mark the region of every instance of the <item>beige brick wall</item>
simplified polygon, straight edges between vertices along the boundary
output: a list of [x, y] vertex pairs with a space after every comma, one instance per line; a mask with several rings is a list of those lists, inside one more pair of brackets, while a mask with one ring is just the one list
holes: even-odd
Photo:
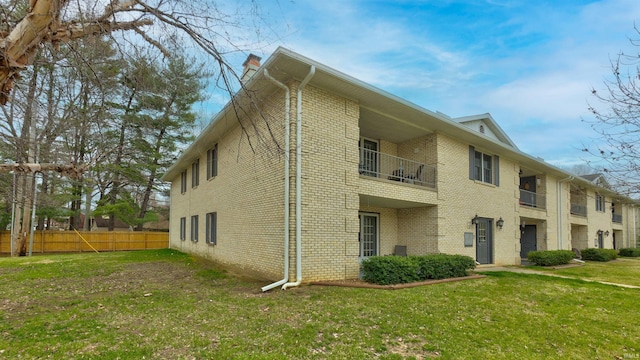
[[303, 273], [304, 282], [322, 279], [340, 279], [357, 277], [359, 272], [358, 257], [358, 219], [359, 199], [357, 195], [357, 171], [359, 159], [358, 142], [351, 130], [358, 127], [359, 108], [353, 101], [342, 98], [308, 85], [303, 92], [303, 178], [302, 193]]
[[[257, 276], [273, 279], [282, 279], [284, 226], [284, 156], [282, 152], [284, 129], [284, 92], [280, 91], [263, 100], [262, 116], [251, 115], [255, 130], [245, 118], [246, 134], [239, 125], [229, 131], [218, 143], [219, 160], [217, 177], [206, 180], [207, 150], [216, 143], [205, 144], [200, 150], [200, 184], [195, 188], [191, 187], [191, 164], [186, 165], [188, 173], [187, 192], [181, 195], [179, 177], [172, 182], [171, 195], [170, 244], [172, 248], [206, 257], [223, 264], [233, 265]], [[206, 213], [217, 211], [217, 246], [205, 243]], [[189, 241], [191, 215], [199, 215], [199, 242]], [[186, 217], [187, 227], [187, 240], [179, 240], [180, 217]], [[271, 142], [267, 122], [277, 143]], [[246, 137], [248, 133], [251, 145]]]
[[[494, 238], [493, 255], [495, 264], [516, 264], [519, 260], [519, 227], [520, 221], [517, 213], [519, 177], [517, 164], [505, 157], [500, 156], [500, 186], [485, 183], [469, 179], [469, 144], [461, 142], [443, 134], [437, 134], [438, 175], [438, 225], [439, 237], [438, 250], [443, 253], [462, 254], [476, 258], [476, 247], [464, 247], [464, 232], [471, 232], [475, 234], [475, 227], [471, 223], [471, 219], [476, 215], [494, 220]], [[504, 227], [500, 229], [495, 228], [495, 222], [500, 218], [504, 219]], [[480, 148], [475, 149], [479, 151], [484, 151]], [[487, 150], [486, 154], [493, 154]]]

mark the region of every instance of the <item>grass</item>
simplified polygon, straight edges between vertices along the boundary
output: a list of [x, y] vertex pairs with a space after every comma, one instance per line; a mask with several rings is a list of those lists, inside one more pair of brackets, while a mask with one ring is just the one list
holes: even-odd
[[584, 266], [573, 267], [569, 268], [551, 269], [542, 267], [532, 266], [528, 268], [544, 271], [560, 275], [614, 283], [618, 283], [630, 285], [640, 286], [640, 258], [619, 258], [609, 262], [587, 261]]
[[367, 289], [309, 286], [261, 293], [259, 288], [265, 284], [237, 278], [221, 271], [211, 263], [172, 250], [7, 258], [0, 258], [0, 358], [107, 359], [303, 359], [312, 358], [335, 359], [480, 359], [537, 359], [560, 358], [575, 359], [640, 358], [640, 311], [637, 305], [640, 291], [570, 279], [502, 272], [492, 273], [484, 279], [434, 285], [394, 291]]

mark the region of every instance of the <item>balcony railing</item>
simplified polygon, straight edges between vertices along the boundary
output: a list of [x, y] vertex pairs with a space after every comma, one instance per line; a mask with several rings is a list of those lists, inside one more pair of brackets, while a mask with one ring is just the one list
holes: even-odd
[[585, 217], [587, 216], [587, 206], [581, 204], [571, 203], [570, 213], [573, 215]]
[[374, 177], [412, 184], [433, 188], [436, 188], [436, 168], [435, 166], [422, 163], [363, 148], [360, 148], [360, 155], [359, 172], [361, 175]]
[[622, 215], [620, 214], [614, 214], [616, 213], [612, 214], [612, 222], [622, 224]]
[[520, 188], [520, 205], [542, 209], [546, 209], [546, 195], [529, 191]]

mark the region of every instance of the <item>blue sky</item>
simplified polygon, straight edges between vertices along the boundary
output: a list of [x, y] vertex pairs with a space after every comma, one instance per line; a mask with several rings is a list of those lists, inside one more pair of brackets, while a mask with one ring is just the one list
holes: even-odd
[[356, 0], [290, 1], [260, 1], [260, 12], [269, 26], [262, 27], [263, 38], [250, 51], [266, 59], [278, 46], [286, 47], [433, 111], [439, 111], [453, 117], [490, 113], [522, 151], [540, 157], [557, 166], [567, 166], [583, 163], [586, 156], [580, 149], [598, 136], [580, 119], [589, 117], [587, 102], [595, 103], [590, 89], [604, 89], [603, 81], [610, 75], [610, 60], [622, 51], [628, 53], [639, 52], [629, 41], [630, 37], [640, 38], [634, 29], [634, 20], [640, 25], [640, 0], [610, 0], [592, 1], [560, 0], [556, 1], [506, 0], [374, 1]]

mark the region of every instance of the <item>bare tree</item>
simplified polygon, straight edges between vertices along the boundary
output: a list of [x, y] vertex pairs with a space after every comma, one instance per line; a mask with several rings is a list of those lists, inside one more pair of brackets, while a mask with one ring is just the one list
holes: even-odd
[[[16, 18], [15, 14], [25, 7], [25, 2], [5, 0], [3, 6], [4, 10], [0, 15], [8, 26], [0, 44], [0, 104], [5, 104], [17, 78], [24, 69], [31, 65], [42, 44], [51, 43], [55, 45], [90, 36], [110, 34], [117, 31], [133, 32], [143, 41], [161, 50], [165, 55], [169, 55], [161, 44], [168, 40], [165, 34], [177, 34], [179, 41], [185, 46], [192, 44], [209, 56], [218, 67], [220, 80], [223, 88], [231, 89], [238, 77], [224, 56], [230, 52], [241, 50], [245, 45], [242, 38], [231, 35], [230, 29], [235, 28], [239, 34], [245, 33], [242, 18], [247, 15], [239, 11], [249, 12], [249, 16], [258, 17], [258, 6], [255, 0], [249, 0], [240, 3], [246, 7], [240, 11], [236, 8], [226, 9], [211, 1], [201, 0], [111, 0], [100, 12], [97, 7], [105, 2], [94, 0], [88, 0], [84, 3], [61, 0], [30, 0], [23, 16]], [[258, 36], [261, 32], [255, 31], [251, 35]]]
[[[631, 196], [640, 194], [640, 53], [628, 54], [621, 52], [616, 58], [611, 60], [611, 78], [605, 81], [605, 91], [599, 93], [595, 88], [591, 90], [599, 105], [589, 104], [589, 110], [594, 116], [594, 120], [584, 120], [602, 137], [596, 144], [582, 149], [600, 160], [594, 166], [602, 166], [605, 176], [618, 191], [622, 191]], [[630, 39], [631, 45], [640, 46], [640, 39]], [[636, 35], [640, 35], [640, 30], [635, 26]]]

